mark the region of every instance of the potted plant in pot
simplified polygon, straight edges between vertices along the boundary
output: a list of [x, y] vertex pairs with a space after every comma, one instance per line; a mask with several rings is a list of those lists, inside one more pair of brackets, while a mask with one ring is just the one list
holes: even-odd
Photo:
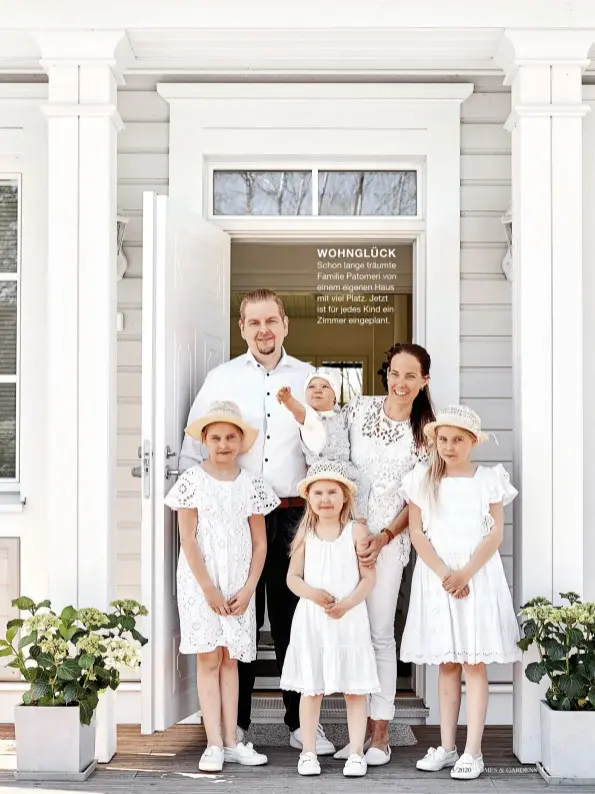
[[536, 644], [540, 661], [528, 664], [525, 673], [530, 682], [539, 683], [545, 675], [549, 678], [549, 687], [541, 704], [541, 773], [548, 778], [595, 779], [595, 603], [582, 603], [577, 593], [560, 593], [561, 598], [569, 603], [565, 606], [555, 606], [545, 598], [537, 598], [527, 603], [519, 612], [523, 619], [520, 646], [526, 652], [532, 644]]
[[[0, 657], [11, 657], [9, 666], [18, 669], [30, 686], [23, 696], [22, 703], [15, 707], [15, 730], [17, 750], [17, 777], [21, 779], [85, 779], [95, 768], [95, 733], [94, 716], [100, 694], [108, 689], [116, 690], [120, 683], [120, 668], [140, 665], [140, 648], [148, 641], [136, 630], [136, 618], [147, 614], [147, 610], [136, 601], [118, 600], [111, 603], [113, 610], [105, 613], [93, 608], [75, 609], [68, 605], [59, 615], [52, 611], [50, 600], [37, 603], [26, 596], [11, 601], [21, 612], [29, 613], [29, 617], [22, 617], [8, 622], [5, 639], [0, 639]], [[20, 631], [20, 641], [14, 645]]]

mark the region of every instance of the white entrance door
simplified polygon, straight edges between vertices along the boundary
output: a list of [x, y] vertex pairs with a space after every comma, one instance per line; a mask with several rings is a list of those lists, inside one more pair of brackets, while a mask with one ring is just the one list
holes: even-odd
[[190, 406], [208, 371], [229, 358], [230, 295], [230, 237], [215, 226], [194, 215], [165, 196], [145, 192], [143, 201], [142, 430], [141, 464], [142, 478], [141, 583], [142, 601], [149, 609], [148, 626], [149, 642], [143, 651], [141, 727], [143, 734], [163, 730], [197, 712], [195, 657], [178, 653], [180, 637], [176, 598], [176, 570], [179, 542], [175, 516], [163, 503], [164, 497], [175, 481], [178, 467], [177, 461]]

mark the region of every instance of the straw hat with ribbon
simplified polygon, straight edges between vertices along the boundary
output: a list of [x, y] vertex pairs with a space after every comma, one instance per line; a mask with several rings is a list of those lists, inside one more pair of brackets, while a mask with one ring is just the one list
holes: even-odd
[[354, 482], [349, 479], [346, 469], [340, 461], [334, 461], [325, 459], [321, 459], [313, 464], [308, 470], [306, 477], [299, 482], [297, 487], [299, 495], [305, 499], [310, 485], [317, 481], [326, 480], [335, 481], [341, 483], [346, 486], [353, 496], [356, 491], [356, 486]]
[[481, 420], [478, 414], [473, 410], [467, 406], [461, 405], [447, 406], [439, 412], [435, 421], [429, 423], [424, 426], [424, 433], [430, 441], [435, 442], [436, 436], [437, 428], [441, 426], [447, 426], [459, 428], [466, 430], [474, 436], [478, 443], [483, 443], [489, 440], [488, 435], [481, 430]]
[[228, 400], [220, 400], [212, 403], [203, 416], [196, 420], [186, 427], [185, 432], [191, 437], [202, 442], [202, 434], [205, 428], [210, 425], [216, 423], [226, 423], [231, 424], [237, 427], [242, 431], [243, 435], [242, 443], [240, 449], [240, 454], [247, 452], [253, 445], [258, 435], [259, 431], [255, 428], [249, 425], [244, 421], [239, 407], [235, 402]]

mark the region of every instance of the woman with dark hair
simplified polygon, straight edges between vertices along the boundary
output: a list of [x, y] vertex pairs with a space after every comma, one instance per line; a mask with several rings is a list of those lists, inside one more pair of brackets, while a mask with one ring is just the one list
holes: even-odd
[[[349, 430], [351, 460], [359, 471], [360, 493], [356, 497], [357, 514], [366, 518], [371, 535], [357, 550], [363, 565], [376, 566], [376, 586], [367, 600], [372, 640], [375, 652], [381, 691], [371, 696], [369, 718], [369, 744], [365, 759], [369, 765], [383, 765], [389, 762], [388, 724], [394, 715], [397, 669], [394, 623], [403, 569], [408, 563], [411, 545], [408, 534], [408, 506], [399, 491], [403, 477], [427, 456], [423, 427], [435, 418], [428, 385], [431, 360], [426, 350], [417, 344], [396, 344], [387, 353], [386, 365], [388, 394], [384, 396], [362, 396], [353, 399], [345, 408]], [[337, 752], [336, 757], [349, 757], [349, 747]]]

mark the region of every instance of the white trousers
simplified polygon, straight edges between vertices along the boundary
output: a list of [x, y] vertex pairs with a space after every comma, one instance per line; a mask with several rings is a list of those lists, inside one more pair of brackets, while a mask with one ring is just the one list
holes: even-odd
[[394, 541], [380, 551], [376, 565], [376, 583], [371, 595], [366, 599], [370, 625], [372, 642], [376, 656], [377, 670], [381, 692], [370, 695], [369, 716], [374, 720], [392, 720], [395, 711], [394, 704], [396, 691], [397, 671], [397, 658], [394, 623], [403, 570], [403, 565], [400, 556], [400, 542]]

